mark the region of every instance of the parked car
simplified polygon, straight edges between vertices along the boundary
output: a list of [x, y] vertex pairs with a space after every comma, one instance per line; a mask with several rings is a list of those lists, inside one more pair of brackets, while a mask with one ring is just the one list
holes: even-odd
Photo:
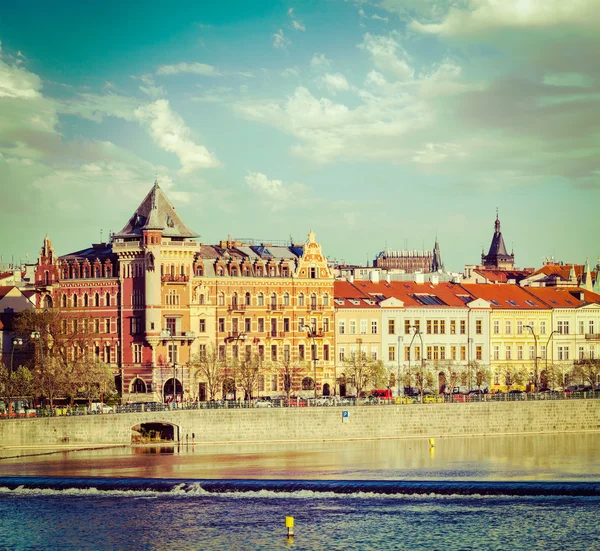
[[106, 404], [102, 403], [91, 403], [89, 408], [91, 413], [98, 414], [104, 414], [113, 413], [115, 412], [115, 408]]
[[523, 390], [513, 389], [508, 392], [508, 399], [511, 400], [525, 400], [526, 398], [526, 394]]
[[314, 400], [314, 405], [319, 406], [332, 406], [334, 402], [332, 398], [327, 396], [323, 396]]
[[434, 394], [425, 394], [423, 398], [423, 403], [442, 403], [445, 401], [444, 400], [443, 396], [438, 395]]
[[377, 390], [372, 390], [371, 395], [372, 397], [377, 398], [384, 400], [392, 400], [393, 398], [393, 394], [391, 389], [375, 389]]
[[268, 400], [264, 398], [260, 398], [262, 399], [257, 400], [254, 405], [257, 408], [271, 408], [274, 406], [273, 405], [270, 399]]
[[402, 396], [396, 397], [395, 402], [397, 404], [413, 404], [417, 401], [411, 396], [407, 396], [406, 395]]

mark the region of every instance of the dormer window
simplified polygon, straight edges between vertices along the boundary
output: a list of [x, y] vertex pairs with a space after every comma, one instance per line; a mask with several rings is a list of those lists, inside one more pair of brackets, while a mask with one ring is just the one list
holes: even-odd
[[317, 271], [315, 267], [310, 267], [309, 272], [309, 276], [311, 279], [315, 279], [317, 276]]
[[222, 277], [224, 273], [223, 267], [221, 266], [220, 265], [217, 269], [217, 276]]

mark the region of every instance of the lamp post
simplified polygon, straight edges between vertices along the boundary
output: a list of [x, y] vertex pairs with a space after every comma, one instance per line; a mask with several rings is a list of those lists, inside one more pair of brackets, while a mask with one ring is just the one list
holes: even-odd
[[13, 367], [14, 353], [15, 347], [24, 345], [23, 344], [23, 339], [19, 337], [17, 337], [12, 339], [11, 358], [11, 363], [10, 372], [12, 375], [13, 371]]
[[[553, 330], [550, 334], [546, 344], [545, 357], [545, 365], [546, 375], [548, 372], [548, 347], [552, 338], [554, 334], [559, 332], [557, 330]], [[564, 391], [564, 373], [562, 383], [563, 389]], [[553, 378], [554, 380], [554, 375]]]
[[176, 369], [175, 352], [174, 337], [171, 328], [165, 328], [161, 333], [161, 335], [165, 340], [170, 338], [171, 342], [171, 358], [173, 365], [173, 399], [175, 406], [173, 407], [177, 407], [176, 390]]
[[421, 390], [420, 394], [422, 403], [423, 399], [423, 393], [424, 383], [423, 379], [424, 365], [424, 348], [422, 336], [421, 332], [419, 327], [415, 326], [410, 326], [410, 328], [415, 330], [409, 346], [409, 371], [410, 369], [410, 358], [411, 348], [414, 340], [417, 335], [419, 336], [421, 343], [421, 349], [420, 353], [421, 359]]
[[397, 392], [398, 396], [404, 395], [403, 394], [403, 385], [401, 385], [400, 360], [401, 349], [401, 345], [403, 341], [403, 339], [402, 335], [398, 335], [398, 354], [397, 358], [398, 364], [398, 371]]
[[312, 356], [313, 354], [314, 374], [314, 398], [317, 399], [317, 372], [316, 368], [317, 358], [317, 349], [315, 337], [316, 336], [316, 332], [311, 326], [305, 325], [299, 328], [308, 332], [308, 336], [312, 338], [313, 344], [313, 351]]
[[538, 338], [534, 330], [533, 326], [529, 325], [524, 326], [530, 330], [534, 338], [535, 347], [534, 356], [534, 390], [537, 390], [538, 384]]

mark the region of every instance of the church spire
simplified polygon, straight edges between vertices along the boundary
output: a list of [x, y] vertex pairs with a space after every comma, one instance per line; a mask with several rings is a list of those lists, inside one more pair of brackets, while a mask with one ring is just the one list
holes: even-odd
[[514, 254], [508, 254], [501, 231], [501, 226], [498, 212], [498, 208], [496, 208], [496, 217], [494, 225], [494, 233], [488, 254], [486, 255], [482, 254], [482, 263], [485, 268], [499, 270], [510, 270], [514, 268]]

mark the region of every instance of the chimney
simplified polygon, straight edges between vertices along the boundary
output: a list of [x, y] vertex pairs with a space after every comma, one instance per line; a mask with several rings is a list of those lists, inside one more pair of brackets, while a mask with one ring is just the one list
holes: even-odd
[[351, 283], [355, 282], [354, 281], [354, 275], [351, 274], [347, 276], [347, 281]]
[[430, 280], [433, 285], [438, 285], [439, 281], [439, 276], [437, 275], [432, 275]]
[[389, 283], [391, 282], [391, 277], [389, 273], [387, 274], [386, 275], [386, 282]]
[[415, 283], [420, 284], [424, 284], [424, 274], [419, 272], [414, 274], [415, 276]]
[[379, 272], [377, 271], [370, 271], [369, 274], [369, 280], [373, 283], [379, 283]]

